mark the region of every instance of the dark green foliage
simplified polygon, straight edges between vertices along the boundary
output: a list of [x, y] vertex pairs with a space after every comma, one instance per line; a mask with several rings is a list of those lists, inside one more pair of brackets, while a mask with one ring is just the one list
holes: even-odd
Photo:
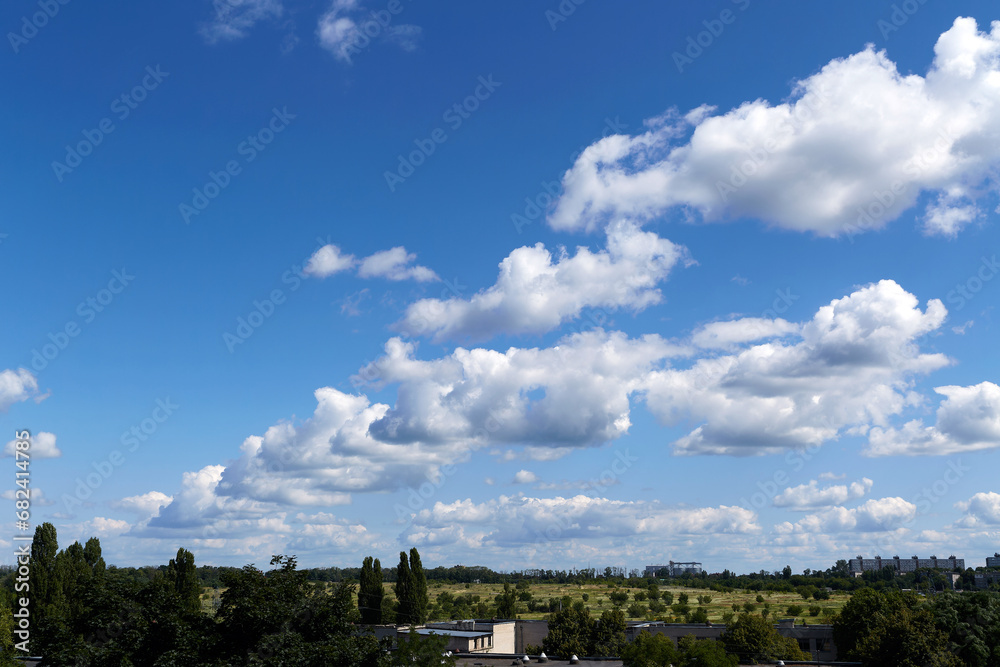
[[412, 628], [407, 639], [399, 641], [397, 650], [393, 652], [391, 665], [405, 667], [435, 667], [439, 665], [454, 666], [457, 660], [454, 656], [444, 656], [448, 640], [443, 636], [434, 635], [420, 636]]
[[760, 616], [744, 613], [728, 624], [720, 640], [726, 652], [737, 657], [744, 663], [752, 663], [782, 659], [808, 660], [812, 657], [800, 649], [794, 640], [781, 636], [770, 622]]
[[569, 608], [555, 613], [550, 617], [548, 625], [548, 634], [543, 641], [543, 650], [551, 656], [558, 656], [566, 658], [574, 654], [581, 656], [592, 654], [593, 639], [595, 622], [591, 617], [588, 610], [580, 610]]
[[948, 667], [962, 665], [961, 661], [948, 651], [948, 635], [934, 626], [934, 618], [930, 611], [921, 607], [920, 598], [911, 593], [906, 594], [893, 590], [880, 591], [872, 589], [860, 589], [843, 608], [834, 623], [834, 638], [840, 657], [872, 664], [896, 665], [900, 667]]
[[427, 581], [418, 551], [414, 546], [410, 551], [410, 570], [413, 580], [413, 606], [415, 614], [414, 617], [417, 623], [426, 623], [429, 603], [427, 587]]
[[395, 595], [397, 600], [398, 606], [396, 614], [396, 624], [402, 624], [417, 623], [417, 611], [415, 607], [414, 590], [415, 584], [405, 552], [400, 552], [400, 561], [396, 571]]
[[628, 599], [629, 595], [627, 591], [615, 590], [609, 594], [609, 598], [615, 606], [620, 606], [624, 604]]
[[934, 596], [929, 604], [936, 626], [949, 635], [949, 650], [958, 656], [963, 665], [971, 667], [994, 667], [1000, 664], [1000, 594], [983, 591], [971, 593], [948, 593]]
[[621, 657], [625, 667], [662, 667], [666, 665], [682, 665], [686, 667], [735, 667], [738, 663], [736, 658], [727, 654], [719, 642], [712, 640], [698, 640], [689, 635], [680, 639], [676, 648], [671, 639], [663, 635], [652, 635], [643, 630], [633, 642], [622, 649]]
[[681, 659], [672, 639], [660, 634], [652, 635], [647, 631], [643, 630], [632, 643], [623, 648], [620, 656], [625, 667], [660, 667], [664, 665], [680, 663]]
[[593, 631], [592, 645], [593, 649], [593, 655], [602, 656], [620, 656], [626, 644], [626, 621], [625, 616], [621, 609], [616, 608], [603, 612]]
[[505, 583], [503, 592], [499, 594], [494, 598], [497, 606], [496, 611], [497, 618], [504, 619], [516, 619], [516, 607], [517, 595], [516, 590], [511, 589], [510, 585]]
[[379, 560], [369, 556], [365, 558], [360, 574], [360, 585], [358, 599], [358, 603], [362, 624], [380, 624], [382, 620], [382, 611], [384, 592], [382, 578], [382, 572]]
[[200, 611], [200, 600], [201, 586], [197, 576], [194, 557], [192, 553], [183, 548], [179, 548], [175, 559], [170, 560], [165, 574], [166, 580], [172, 589], [172, 593], [179, 598], [184, 609], [190, 613], [196, 613]]

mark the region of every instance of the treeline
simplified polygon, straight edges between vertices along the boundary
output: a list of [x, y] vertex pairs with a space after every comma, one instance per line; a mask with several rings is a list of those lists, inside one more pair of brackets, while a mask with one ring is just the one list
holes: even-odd
[[861, 661], [866, 665], [932, 665], [936, 667], [1000, 667], [1000, 594], [990, 591], [940, 593], [927, 598], [894, 589], [865, 588], [854, 593], [834, 622], [834, 637], [840, 659]]
[[676, 664], [703, 667], [736, 667], [736, 665], [779, 660], [810, 660], [811, 656], [800, 649], [795, 640], [781, 636], [769, 621], [760, 616], [745, 613], [731, 620], [719, 640], [697, 640], [692, 636], [681, 638], [676, 646], [671, 638], [661, 634], [653, 635], [644, 630], [631, 644], [626, 639], [626, 619], [621, 609], [605, 610], [599, 619], [592, 618], [589, 611], [580, 604], [550, 615], [548, 634], [540, 647], [526, 647], [529, 654], [545, 651], [550, 656], [568, 657], [572, 655], [585, 656], [620, 657], [626, 667], [646, 667]]
[[[214, 616], [202, 612], [200, 600], [201, 586], [193, 555], [182, 547], [167, 565], [149, 570], [106, 567], [97, 538], [59, 550], [55, 526], [47, 522], [36, 528], [29, 558], [28, 590], [15, 591], [17, 572], [6, 574], [0, 587], [5, 598], [0, 609], [1, 665], [14, 665], [13, 655], [23, 655], [10, 640], [13, 623], [13, 595], [29, 598], [30, 637], [29, 654], [43, 656], [43, 666], [108, 667], [262, 667], [274, 665], [368, 667], [391, 667], [454, 664], [454, 660], [442, 657], [446, 639], [413, 635], [394, 650], [390, 639], [379, 643], [371, 633], [359, 632], [361, 618], [354, 598], [355, 586], [349, 583], [321, 584], [311, 581], [292, 556], [275, 556], [267, 573], [251, 565], [237, 569], [227, 568], [219, 573], [219, 582], [224, 589]], [[407, 571], [421, 573], [418, 554], [407, 562]], [[415, 582], [411, 590], [421, 591]]]

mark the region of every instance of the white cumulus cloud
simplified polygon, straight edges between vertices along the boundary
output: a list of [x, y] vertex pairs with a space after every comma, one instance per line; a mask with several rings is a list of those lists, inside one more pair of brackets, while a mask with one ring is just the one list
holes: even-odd
[[820, 488], [817, 480], [812, 480], [806, 484], [788, 488], [784, 490], [773, 499], [773, 504], [778, 507], [786, 507], [799, 510], [804, 510], [822, 506], [841, 505], [846, 502], [860, 498], [867, 494], [873, 486], [873, 479], [863, 478], [848, 485], [836, 485]]
[[936, 425], [925, 426], [922, 420], [913, 420], [898, 428], [873, 428], [869, 434], [868, 446], [863, 453], [868, 456], [911, 455], [943, 455], [996, 448], [1000, 447], [1000, 387], [990, 381], [971, 386], [944, 386], [935, 388], [935, 392], [945, 397], [941, 402], [936, 414]]
[[580, 246], [572, 257], [564, 251], [554, 262], [551, 253], [541, 244], [516, 249], [500, 263], [500, 272], [495, 284], [469, 298], [423, 299], [409, 306], [399, 328], [413, 335], [428, 335], [439, 341], [452, 338], [479, 340], [489, 339], [499, 334], [541, 334], [577, 317], [587, 307], [613, 310], [626, 309], [636, 312], [661, 302], [662, 295], [657, 286], [678, 262], [689, 260], [686, 249], [649, 232], [642, 232], [632, 224], [623, 222], [608, 228], [607, 248], [596, 253]]
[[1000, 64], [1000, 22], [993, 22], [990, 33], [980, 32], [974, 19], [960, 17], [936, 42], [933, 61], [925, 76], [900, 73], [888, 54], [870, 47], [849, 57], [835, 59], [794, 86], [790, 100], [776, 105], [759, 98], [716, 116], [713, 108], [702, 107], [684, 116], [672, 111], [647, 123], [647, 131], [637, 136], [613, 135], [587, 147], [564, 176], [562, 195], [548, 221], [556, 230], [595, 229], [619, 216], [654, 217], [676, 208], [704, 222], [749, 217], [780, 227], [828, 236], [878, 229], [914, 205], [923, 191], [934, 195], [923, 229], [930, 234], [953, 235], [979, 215], [979, 198], [994, 187], [988, 177], [1000, 162]]

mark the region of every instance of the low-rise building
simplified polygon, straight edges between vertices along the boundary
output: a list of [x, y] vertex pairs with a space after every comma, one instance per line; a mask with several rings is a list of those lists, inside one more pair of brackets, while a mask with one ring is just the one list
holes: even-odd
[[987, 589], [992, 584], [1000, 584], [1000, 572], [988, 572], [984, 573], [976, 573], [974, 576], [977, 589]]
[[1000, 568], [1000, 553], [995, 553], [994, 556], [986, 558], [986, 567], [996, 567]]
[[[431, 623], [414, 628], [417, 634], [424, 635], [436, 634], [446, 636], [449, 642], [446, 648], [454, 653], [515, 653], [515, 621], [460, 620], [451, 622]], [[407, 637], [411, 628], [403, 626], [397, 629], [397, 639], [401, 640]]]

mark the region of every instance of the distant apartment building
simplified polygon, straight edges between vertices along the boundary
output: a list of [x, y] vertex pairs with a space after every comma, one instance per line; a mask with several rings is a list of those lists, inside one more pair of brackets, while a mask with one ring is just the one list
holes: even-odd
[[903, 574], [913, 572], [919, 569], [939, 569], [946, 570], [965, 569], [965, 560], [952, 555], [946, 559], [933, 556], [929, 558], [920, 558], [913, 556], [908, 559], [902, 559], [898, 556], [887, 558], [876, 557], [867, 559], [859, 555], [848, 561], [850, 573], [857, 577], [866, 571], [879, 571], [890, 566], [895, 569], [896, 574]]
[[703, 571], [702, 562], [679, 562], [669, 561], [669, 565], [654, 565], [646, 566], [644, 572], [644, 577], [658, 577], [661, 570], [666, 570], [669, 577], [677, 577], [686, 573], [694, 575], [699, 574]]
[[994, 556], [986, 558], [986, 567], [1000, 567], [1000, 553], [995, 553]]
[[985, 573], [976, 573], [974, 581], [977, 589], [985, 589], [989, 588], [991, 584], [1000, 584], [1000, 572], [987, 572]]

